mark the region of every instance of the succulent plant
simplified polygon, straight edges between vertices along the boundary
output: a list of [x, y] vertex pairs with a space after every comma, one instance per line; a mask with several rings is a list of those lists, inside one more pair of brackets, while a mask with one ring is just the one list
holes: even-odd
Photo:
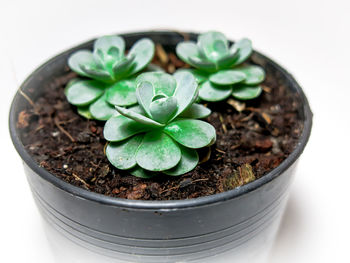
[[197, 43], [190, 41], [185, 41], [178, 44], [176, 48], [177, 56], [196, 69], [184, 69], [184, 71], [189, 71], [194, 74], [200, 86], [199, 91], [199, 98], [206, 101], [220, 101], [226, 99], [231, 95], [236, 98], [242, 100], [246, 100], [255, 98], [259, 96], [262, 90], [259, 84], [265, 79], [265, 72], [261, 67], [254, 65], [242, 65], [250, 56], [252, 52], [252, 48], [251, 41], [247, 39], [242, 39], [238, 41], [230, 47], [227, 39], [221, 32], [211, 31], [199, 35]]
[[136, 88], [135, 80], [136, 74], [146, 67], [150, 62], [154, 55], [154, 44], [151, 40], [146, 38], [138, 40], [131, 48], [127, 55], [125, 55], [125, 43], [122, 37], [116, 36], [104, 36], [94, 41], [93, 51], [87, 50], [80, 50], [71, 55], [68, 60], [69, 67], [80, 76], [85, 77], [85, 79], [75, 79], [68, 83], [65, 93], [69, 102], [74, 105], [78, 106], [78, 113], [88, 118], [93, 118], [101, 120], [106, 120], [117, 113], [113, 105], [126, 106], [130, 106], [137, 103], [135, 92]]
[[110, 142], [106, 149], [107, 158], [118, 169], [127, 170], [135, 176], [147, 178], [159, 172], [174, 176], [183, 174], [195, 168], [198, 163], [198, 154], [196, 150], [213, 144], [216, 139], [216, 133], [214, 127], [208, 123], [197, 118], [206, 118], [211, 113], [209, 109], [202, 105], [195, 103], [198, 95], [198, 85], [194, 76], [188, 72], [175, 72], [174, 76], [161, 72], [150, 72], [139, 75], [137, 79], [136, 95], [139, 105], [127, 109], [119, 106], [115, 106], [120, 115], [112, 117], [105, 123], [104, 132], [104, 137]]

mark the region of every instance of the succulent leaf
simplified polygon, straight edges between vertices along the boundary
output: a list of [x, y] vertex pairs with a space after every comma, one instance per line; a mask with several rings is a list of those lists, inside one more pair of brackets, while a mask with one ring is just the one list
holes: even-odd
[[201, 71], [197, 69], [180, 69], [175, 72], [188, 72], [192, 74], [195, 78], [198, 84], [200, 84], [207, 80], [208, 79], [210, 74], [206, 72]]
[[66, 87], [65, 92], [67, 99], [71, 104], [78, 106], [83, 106], [87, 105], [91, 103], [97, 99], [104, 93], [105, 86], [106, 85], [102, 83], [94, 80], [74, 80], [70, 82], [69, 82]]
[[215, 72], [217, 69], [216, 64], [212, 62], [208, 61], [205, 61], [200, 59], [196, 57], [190, 57], [189, 60], [189, 64], [201, 70], [208, 72]]
[[179, 163], [173, 168], [169, 170], [164, 171], [164, 173], [173, 176], [178, 176], [186, 173], [194, 169], [198, 163], [199, 159], [197, 151], [192, 149], [181, 146], [180, 145], [181, 153], [181, 158]]
[[239, 56], [239, 53], [237, 48], [233, 49], [231, 49], [227, 55], [222, 57], [216, 62], [218, 69], [224, 69], [231, 68], [237, 60]]
[[136, 92], [135, 94], [136, 88], [136, 84], [135, 80], [129, 80], [122, 80], [110, 86], [110, 87], [106, 92], [106, 98], [107, 102], [113, 105], [124, 106], [128, 106], [133, 105], [137, 103]]
[[235, 84], [241, 82], [246, 79], [246, 74], [238, 70], [221, 70], [216, 73], [212, 74], [209, 79], [212, 82], [217, 85], [225, 86]]
[[163, 127], [164, 125], [143, 115], [132, 110], [117, 106], [115, 106], [116, 110], [122, 115], [135, 121], [141, 124], [153, 127]]
[[144, 169], [152, 171], [162, 171], [170, 169], [176, 166], [180, 162], [181, 156], [181, 151], [179, 147], [168, 135], [164, 133], [160, 130], [155, 130], [146, 133], [143, 139], [141, 144], [138, 149], [136, 155], [136, 161], [138, 165]]
[[125, 48], [125, 42], [123, 38], [119, 36], [113, 35], [105, 36], [103, 36], [97, 39], [94, 43], [94, 50], [100, 50], [105, 54], [107, 54], [109, 50], [113, 47], [117, 48], [119, 50], [119, 54], [124, 54]]
[[89, 111], [94, 119], [101, 120], [107, 120], [111, 117], [119, 114], [112, 105], [108, 104], [106, 100], [106, 93], [103, 95], [97, 100], [90, 105], [89, 110]]
[[177, 110], [178, 106], [177, 101], [175, 97], [162, 97], [151, 102], [150, 107], [149, 107], [152, 118], [158, 122], [162, 123], [166, 123], [173, 117]]
[[232, 93], [232, 86], [218, 86], [214, 84], [209, 81], [206, 81], [200, 85], [199, 92], [199, 98], [200, 98], [206, 101], [214, 101], [212, 102], [224, 100], [229, 97]]
[[85, 76], [87, 76], [96, 80], [97, 80], [108, 83], [113, 81], [113, 79], [108, 72], [103, 69], [95, 68], [85, 65], [80, 65], [81, 70], [85, 73]]
[[149, 117], [151, 117], [151, 114], [149, 108], [150, 105], [154, 96], [152, 83], [144, 81], [146, 82], [142, 82], [139, 84], [137, 84], [136, 92], [136, 96], [139, 104], [144, 110]]
[[78, 106], [77, 110], [78, 114], [86, 118], [87, 119], [92, 119], [93, 117], [90, 111], [89, 110], [89, 106]]
[[136, 134], [137, 134], [148, 131], [152, 129], [152, 127], [144, 125], [126, 117], [122, 115], [117, 115], [119, 116], [114, 116], [107, 120], [105, 124], [103, 132], [104, 134], [104, 138], [109, 141], [112, 142], [116, 142], [124, 140]]
[[133, 61], [134, 66], [131, 71], [130, 75], [132, 75], [138, 72], [147, 66], [153, 58], [155, 50], [155, 46], [153, 42], [149, 39], [145, 38], [138, 40], [131, 48], [127, 57], [130, 58], [130, 56], [135, 56], [134, 63]]
[[152, 85], [152, 98], [154, 97], [153, 96], [159, 94], [163, 94], [169, 97], [173, 95], [175, 91], [176, 87], [176, 81], [174, 77], [168, 74], [166, 74], [162, 72], [149, 72], [141, 74], [136, 78], [137, 86], [143, 83], [143, 82], [147, 82], [151, 84]]
[[199, 35], [198, 40], [198, 46], [203, 53], [207, 58], [209, 60], [213, 62], [217, 61], [221, 58], [227, 55], [228, 55], [229, 51], [228, 45], [228, 41], [224, 35], [222, 33], [214, 31], [210, 31]]
[[234, 65], [238, 65], [242, 63], [249, 58], [252, 53], [253, 49], [252, 48], [252, 44], [250, 40], [245, 38], [244, 38], [234, 43], [236, 44], [232, 45], [231, 50], [236, 49], [238, 49], [238, 57], [237, 61], [235, 61]]
[[97, 39], [94, 43], [94, 54], [95, 60], [100, 62], [108, 71], [112, 71], [111, 70], [116, 61], [119, 61], [124, 57], [125, 45], [124, 39], [118, 36], [112, 36], [114, 35], [110, 36], [104, 36]]
[[165, 95], [170, 97], [174, 94], [176, 87], [176, 81], [174, 77], [168, 74], [160, 72], [148, 72], [142, 74], [137, 77], [136, 81], [137, 85], [136, 92], [137, 99], [139, 103], [144, 109], [148, 116], [152, 116], [151, 115], [149, 107], [153, 100], [155, 95]]
[[204, 118], [208, 117], [211, 113], [211, 110], [208, 108], [200, 104], [195, 103], [193, 104], [179, 115], [179, 117], [183, 118], [198, 119]]
[[114, 79], [118, 80], [126, 77], [130, 75], [130, 71], [131, 72], [134, 65], [133, 63], [135, 59], [135, 56], [133, 55], [127, 58], [123, 58], [122, 60], [118, 61], [114, 64], [112, 69], [114, 77]]
[[90, 50], [81, 50], [74, 53], [70, 56], [68, 60], [68, 64], [70, 68], [71, 69], [78, 74], [82, 76], [88, 76], [88, 74], [84, 71], [81, 69], [81, 65], [87, 65], [91, 67], [92, 68], [96, 68], [98, 67]]
[[177, 86], [176, 84], [176, 89], [174, 93], [174, 96], [177, 100], [178, 107], [176, 113], [173, 117], [172, 119], [179, 115], [191, 105], [194, 103], [198, 96], [198, 85], [195, 78], [191, 73], [187, 72], [177, 72], [173, 75], [176, 80]]
[[246, 77], [243, 83], [247, 85], [256, 85], [264, 81], [265, 77], [265, 73], [263, 69], [261, 67], [253, 65], [248, 65], [250, 66], [246, 66], [238, 67], [237, 70], [245, 74], [246, 76]]
[[120, 142], [115, 142], [109, 143], [106, 149], [106, 155], [108, 159], [112, 165], [119, 169], [124, 170], [132, 168], [136, 166], [136, 161], [135, 156], [138, 148], [141, 143], [143, 138], [143, 134], [139, 134], [141, 135], [136, 135], [124, 141]]
[[208, 123], [200, 120], [188, 119], [184, 119], [182, 120], [178, 120], [173, 122], [169, 124], [164, 128], [164, 132], [170, 136], [176, 141], [186, 147], [190, 148], [195, 149], [201, 148], [209, 145], [216, 136], [215, 128]]
[[200, 53], [199, 53], [197, 44], [194, 42], [190, 41], [186, 41], [184, 42], [180, 42], [176, 47], [176, 52], [178, 57], [182, 60], [189, 64], [191, 64], [190, 60], [188, 59], [191, 57], [195, 57], [199, 58], [200, 57]]
[[232, 93], [233, 97], [234, 97], [241, 100], [248, 100], [256, 98], [261, 94], [262, 90], [263, 89], [259, 86], [250, 86], [242, 84], [234, 88]]
[[131, 174], [136, 177], [147, 179], [151, 178], [157, 175], [159, 173], [155, 172], [149, 171], [142, 168], [137, 165], [135, 167], [129, 170], [130, 174]]

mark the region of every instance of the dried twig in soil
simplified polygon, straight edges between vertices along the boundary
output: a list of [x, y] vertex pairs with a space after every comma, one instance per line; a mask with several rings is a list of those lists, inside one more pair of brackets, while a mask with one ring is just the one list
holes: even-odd
[[59, 121], [57, 117], [55, 117], [54, 120], [55, 125], [57, 126], [59, 130], [65, 134], [73, 143], [77, 141], [61, 126]]
[[84, 180], [74, 173], [72, 173], [73, 177], [78, 181], [82, 183], [85, 187], [90, 188], [90, 185], [85, 182]]

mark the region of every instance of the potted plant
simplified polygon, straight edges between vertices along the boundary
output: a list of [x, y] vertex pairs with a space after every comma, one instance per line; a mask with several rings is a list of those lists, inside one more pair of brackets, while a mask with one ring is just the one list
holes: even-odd
[[[23, 83], [12, 104], [10, 115], [10, 129], [12, 140], [24, 163], [25, 171], [38, 206], [45, 217], [62, 230], [92, 245], [118, 252], [118, 256], [140, 260], [140, 254], [143, 262], [172, 262], [202, 258], [237, 246], [262, 231], [283, 208], [296, 162], [306, 144], [311, 131], [312, 115], [306, 99], [300, 87], [289, 73], [274, 62], [257, 52], [253, 52], [250, 40], [244, 39], [231, 45], [221, 33], [211, 32], [202, 35], [167, 32], [144, 32], [104, 38], [82, 44], [55, 57], [39, 68]], [[155, 51], [156, 57], [149, 65]]]

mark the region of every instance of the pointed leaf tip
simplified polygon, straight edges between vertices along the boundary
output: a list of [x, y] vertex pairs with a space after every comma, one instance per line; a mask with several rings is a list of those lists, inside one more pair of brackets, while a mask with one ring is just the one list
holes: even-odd
[[145, 116], [132, 110], [117, 106], [115, 106], [116, 110], [121, 114], [126, 117], [135, 121], [141, 124], [155, 128], [163, 127], [164, 125]]

